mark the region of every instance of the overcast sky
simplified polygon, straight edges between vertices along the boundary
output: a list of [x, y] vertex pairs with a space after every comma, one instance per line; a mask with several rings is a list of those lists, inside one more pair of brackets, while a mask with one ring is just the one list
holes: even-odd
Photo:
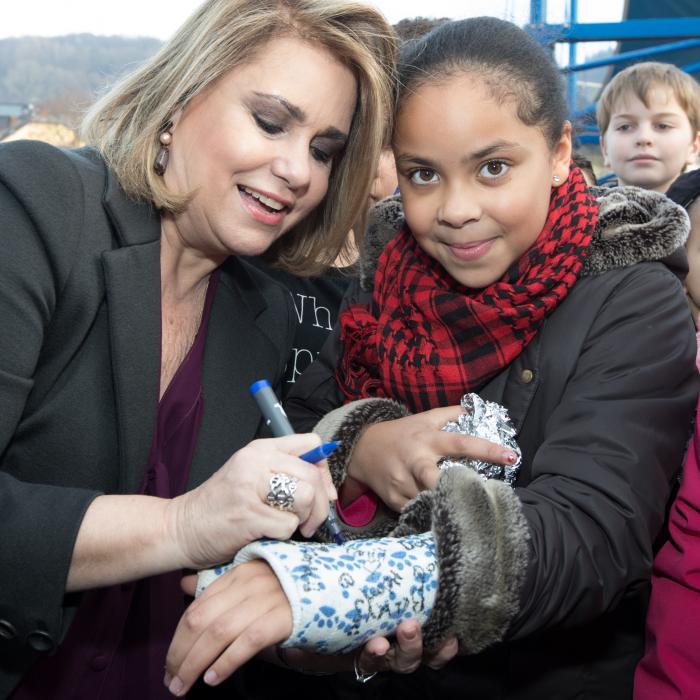
[[[162, 39], [168, 38], [200, 2], [196, 0], [119, 0], [115, 2], [99, 0], [3, 0], [2, 18], [0, 22], [0, 37], [33, 35], [52, 36], [74, 33], [113, 34], [129, 36], [152, 36]], [[528, 20], [530, 0], [374, 0], [373, 4], [380, 8], [392, 24], [405, 17], [426, 16], [459, 18], [482, 15], [498, 16], [522, 24]], [[587, 0], [579, 4], [579, 20], [586, 22], [620, 21], [623, 0]], [[549, 0], [548, 21], [553, 22], [565, 21], [565, 0]]]

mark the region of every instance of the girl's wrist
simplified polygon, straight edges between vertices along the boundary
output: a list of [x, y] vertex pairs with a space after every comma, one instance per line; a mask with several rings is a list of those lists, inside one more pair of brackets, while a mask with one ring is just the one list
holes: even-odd
[[341, 486], [338, 493], [340, 506], [344, 509], [370, 490], [368, 486], [355, 478], [348, 473], [345, 480]]
[[[438, 574], [434, 536], [428, 532], [399, 538], [386, 538], [348, 542], [340, 546], [307, 542], [259, 541], [246, 546], [237, 554], [234, 566], [258, 558], [265, 559], [277, 576], [290, 604], [293, 621], [293, 633], [280, 645], [326, 654], [344, 654], [360, 646], [372, 636], [392, 634], [403, 619], [414, 619], [421, 625], [426, 623], [432, 611], [437, 592]], [[210, 576], [207, 584], [217, 578]]]
[[347, 483], [351, 493], [356, 497], [360, 495], [369, 488], [363, 466], [363, 447], [367, 440], [367, 435], [372, 431], [376, 424], [370, 424], [364, 428], [357, 439], [349, 461], [346, 467], [346, 477], [343, 486]]

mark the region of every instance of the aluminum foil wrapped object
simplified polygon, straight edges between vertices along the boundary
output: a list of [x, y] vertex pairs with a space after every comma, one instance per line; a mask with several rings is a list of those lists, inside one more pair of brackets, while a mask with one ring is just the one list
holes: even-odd
[[494, 402], [486, 401], [473, 392], [462, 396], [461, 404], [465, 412], [454, 421], [449, 422], [441, 429], [447, 432], [452, 432], [479, 437], [502, 445], [514, 451], [518, 457], [513, 465], [499, 465], [468, 458], [446, 457], [439, 460], [438, 466], [441, 470], [457, 467], [466, 467], [476, 471], [483, 479], [497, 479], [503, 481], [512, 487], [518, 475], [522, 461], [522, 455], [515, 438], [516, 432], [506, 408]]

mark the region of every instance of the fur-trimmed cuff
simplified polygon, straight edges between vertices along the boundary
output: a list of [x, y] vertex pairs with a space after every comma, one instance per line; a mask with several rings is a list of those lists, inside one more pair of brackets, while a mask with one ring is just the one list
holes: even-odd
[[393, 534], [401, 536], [425, 530], [428, 519], [436, 541], [439, 572], [438, 592], [433, 612], [423, 630], [423, 640], [426, 648], [436, 648], [448, 635], [457, 634], [461, 653], [474, 654], [502, 640], [519, 607], [519, 593], [526, 571], [529, 555], [529, 532], [520, 501], [511, 488], [498, 480], [485, 480], [469, 469], [453, 468], [441, 475], [436, 492], [424, 492], [407, 505]]
[[[357, 443], [366, 428], [373, 424], [396, 419], [410, 415], [409, 411], [400, 403], [389, 399], [377, 398], [356, 400], [326, 414], [313, 429], [325, 442], [335, 440], [342, 444], [328, 459], [329, 469], [335, 486], [339, 489], [347, 477], [347, 468]], [[396, 514], [379, 501], [377, 509], [377, 513], [371, 523], [366, 526], [354, 528], [342, 522], [338, 523], [346, 539], [381, 537], [387, 535], [396, 525]], [[319, 540], [329, 542], [334, 540], [324, 524], [315, 534]]]
[[340, 441], [342, 445], [327, 459], [334, 485], [339, 488], [347, 477], [347, 468], [357, 443], [366, 428], [373, 424], [396, 419], [410, 415], [408, 410], [401, 403], [389, 399], [377, 398], [369, 398], [351, 402], [326, 414], [315, 426], [313, 432], [321, 436], [324, 441]]

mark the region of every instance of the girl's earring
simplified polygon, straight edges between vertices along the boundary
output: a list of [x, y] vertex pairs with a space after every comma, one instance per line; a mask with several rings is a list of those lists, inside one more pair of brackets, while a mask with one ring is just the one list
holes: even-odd
[[554, 186], [559, 186], [561, 178], [558, 175], [554, 175], [553, 178], [553, 182]]
[[155, 171], [159, 176], [163, 176], [167, 167], [169, 156], [169, 147], [172, 141], [172, 135], [170, 131], [173, 125], [172, 121], [168, 121], [159, 135], [160, 148], [156, 156], [153, 167]]

